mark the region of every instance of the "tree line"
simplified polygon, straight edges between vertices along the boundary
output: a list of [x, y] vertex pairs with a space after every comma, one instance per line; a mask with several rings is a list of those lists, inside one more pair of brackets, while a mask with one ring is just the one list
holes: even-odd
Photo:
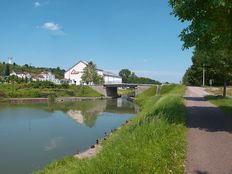
[[[19, 65], [15, 63], [11, 64], [10, 64], [3, 62], [1, 63], [0, 64], [0, 76], [1, 80], [10, 80], [8, 79], [13, 77], [9, 77], [11, 72], [19, 73], [23, 73], [38, 74], [44, 71], [49, 71], [54, 74], [57, 79], [62, 79], [64, 78], [64, 74], [65, 70], [60, 68], [61, 67], [53, 68], [39, 67], [31, 66], [27, 64], [23, 65]], [[16, 78], [15, 76], [15, 78], [18, 82], [22, 81], [22, 79]]]
[[192, 59], [193, 65], [187, 70], [185, 76], [184, 74], [183, 82], [187, 84], [200, 85], [202, 75], [200, 75], [200, 71], [201, 73], [204, 65], [208, 74], [207, 81], [212, 78], [215, 84], [221, 85], [222, 84], [224, 85], [224, 89], [223, 96], [226, 96], [226, 88], [227, 84], [231, 82], [232, 66], [232, 23], [231, 25], [232, 17], [232, 1], [224, 0], [194, 0], [168, 0], [172, 8], [172, 14], [178, 18], [182, 22], [187, 22], [190, 24], [185, 28], [183, 29], [179, 36], [182, 42], [183, 40], [183, 49], [193, 48], [194, 50]]
[[146, 77], [139, 77], [133, 72], [132, 72], [128, 69], [123, 69], [119, 72], [119, 76], [122, 78], [122, 82], [125, 83], [130, 83], [145, 84], [161, 84], [160, 82]]

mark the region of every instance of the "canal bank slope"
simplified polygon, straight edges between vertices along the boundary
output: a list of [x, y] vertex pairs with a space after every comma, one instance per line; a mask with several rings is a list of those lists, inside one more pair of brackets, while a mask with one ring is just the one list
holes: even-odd
[[170, 173], [184, 173], [184, 163], [186, 155], [186, 136], [185, 115], [185, 109], [182, 96], [186, 87], [174, 85], [170, 85], [162, 87], [160, 96], [156, 96], [156, 90], [153, 88], [149, 89], [145, 92], [137, 97], [136, 102], [141, 106], [141, 112], [134, 118], [102, 142], [102, 149], [96, 156], [90, 159], [84, 160], [75, 159], [74, 157], [68, 157], [61, 161], [55, 161], [43, 170], [36, 172], [37, 173], [99, 173]]

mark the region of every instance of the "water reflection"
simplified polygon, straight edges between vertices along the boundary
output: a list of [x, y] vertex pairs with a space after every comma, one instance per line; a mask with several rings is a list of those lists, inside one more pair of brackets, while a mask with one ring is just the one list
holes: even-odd
[[80, 102], [54, 104], [43, 104], [7, 105], [0, 104], [0, 169], [0, 173], [13, 173], [22, 174], [29, 173], [45, 166], [55, 159], [62, 159], [64, 156], [71, 155], [88, 148], [99, 139], [100, 139], [107, 133], [123, 124], [127, 120], [133, 117], [137, 109], [133, 104], [124, 99], [116, 99], [114, 100], [80, 101]]
[[[92, 126], [93, 128], [96, 122], [97, 118], [97, 117], [101, 116], [101, 113], [104, 112], [113, 113], [117, 113], [121, 114], [130, 113], [132, 114], [136, 112], [136, 109], [133, 103], [129, 102], [126, 100], [122, 98], [118, 98], [120, 99], [108, 100], [100, 100], [97, 102], [92, 102], [82, 103], [82, 106], [81, 105], [82, 110], [76, 110], [78, 109], [80, 105], [78, 104], [81, 104], [77, 102], [75, 106], [71, 107], [74, 108], [67, 111], [68, 112], [64, 111], [67, 115], [73, 119], [76, 123], [80, 124], [84, 124], [91, 128]], [[88, 110], [86, 110], [82, 108], [86, 108]], [[84, 104], [85, 107], [83, 107]]]
[[[118, 99], [90, 101], [83, 101], [71, 102], [51, 104], [52, 103], [46, 104], [48, 103], [40, 104], [34, 104], [12, 105], [0, 105], [0, 110], [4, 109], [5, 114], [1, 115], [0, 122], [10, 122], [25, 119], [29, 121], [29, 130], [31, 126], [30, 125], [32, 120], [39, 119], [43, 119], [47, 117], [50, 117], [52, 112], [60, 111], [64, 113], [71, 118], [77, 123], [82, 125], [83, 124], [91, 128], [94, 127], [97, 119], [97, 117], [101, 116], [103, 112], [106, 113], [129, 114], [135, 114], [139, 109], [135, 105], [124, 98], [118, 98]], [[28, 114], [19, 114], [20, 108], [26, 108]], [[11, 116], [9, 117], [8, 111]], [[36, 115], [34, 109], [36, 109]], [[14, 110], [11, 109], [14, 108]], [[33, 115], [33, 117], [30, 116]]]

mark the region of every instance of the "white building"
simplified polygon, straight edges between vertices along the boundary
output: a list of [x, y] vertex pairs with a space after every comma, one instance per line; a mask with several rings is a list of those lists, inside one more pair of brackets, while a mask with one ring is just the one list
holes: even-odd
[[56, 79], [54, 74], [50, 73], [52, 72], [45, 71], [43, 72], [39, 73], [41, 74], [36, 74], [32, 75], [32, 80], [35, 81], [48, 81], [52, 82], [56, 84], [60, 84], [60, 80]]
[[15, 73], [13, 70], [11, 74], [9, 75], [11, 76], [16, 76], [20, 78], [25, 78], [23, 79], [27, 78], [30, 79], [31, 77], [32, 76], [28, 73]]
[[[70, 68], [65, 72], [64, 78], [71, 81], [69, 82], [72, 84], [80, 85], [82, 80], [81, 77], [82, 77], [84, 68], [88, 65], [88, 62], [84, 61], [79, 61], [79, 62]], [[107, 72], [103, 70], [97, 69], [97, 73], [102, 76], [103, 76], [105, 85], [106, 84], [121, 84], [122, 82], [122, 78], [119, 76], [110, 72]]]

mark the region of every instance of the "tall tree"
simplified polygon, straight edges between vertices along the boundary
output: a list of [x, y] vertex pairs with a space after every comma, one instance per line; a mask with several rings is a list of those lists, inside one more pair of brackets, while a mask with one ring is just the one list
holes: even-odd
[[[194, 47], [197, 54], [201, 54], [211, 58], [206, 61], [219, 72], [223, 72], [224, 88], [224, 97], [226, 94], [226, 86], [228, 78], [231, 73], [231, 69], [230, 64], [232, 57], [231, 58], [232, 42], [232, 27], [231, 23], [232, 19], [232, 2], [227, 0], [194, 0], [169, 0], [170, 5], [172, 6], [173, 10], [172, 14], [179, 18], [179, 20], [183, 22], [188, 20], [189, 26], [182, 31], [180, 35], [181, 40], [184, 42], [183, 48], [187, 48]], [[218, 57], [212, 56], [212, 52]]]
[[98, 75], [96, 65], [91, 61], [90, 61], [85, 68], [84, 68], [82, 77], [81, 77], [83, 82], [87, 84], [93, 83], [95, 84], [99, 84], [104, 83], [103, 77], [102, 77]]
[[7, 77], [10, 75], [10, 65], [9, 64], [5, 64], [5, 67], [4, 76]]
[[119, 76], [123, 79], [122, 80], [123, 83], [127, 83], [131, 75], [131, 71], [128, 69], [123, 69], [119, 72]]

